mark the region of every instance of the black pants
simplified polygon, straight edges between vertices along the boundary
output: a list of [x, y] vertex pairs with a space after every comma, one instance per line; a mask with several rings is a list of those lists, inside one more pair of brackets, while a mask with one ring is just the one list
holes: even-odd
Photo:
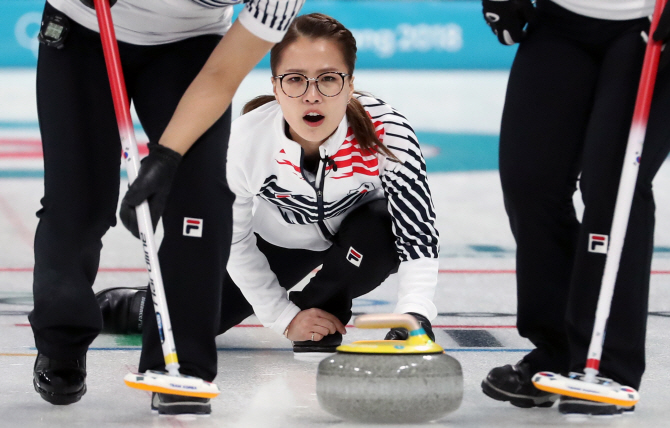
[[[289, 298], [301, 309], [317, 308], [322, 309], [334, 315], [345, 325], [350, 319], [352, 314], [352, 300], [371, 291], [380, 285], [390, 274], [397, 270], [399, 258], [395, 248], [395, 237], [392, 232], [391, 217], [386, 206], [386, 200], [377, 200], [356, 208], [344, 219], [331, 247], [327, 250], [322, 252], [276, 247], [257, 236], [257, 245], [267, 258], [271, 268], [276, 275], [282, 287], [289, 289], [295, 285], [315, 268], [323, 264], [319, 271], [301, 291], [292, 292]], [[223, 333], [254, 313], [253, 309], [228, 275], [224, 285], [219, 333]], [[363, 256], [359, 266], [352, 264], [347, 257], [352, 247]]]
[[[606, 255], [589, 251], [589, 234], [609, 235], [624, 153], [630, 127], [645, 46], [639, 33], [649, 25], [647, 18], [630, 21], [604, 21], [576, 15], [547, 0], [538, 0], [538, 22], [529, 29], [528, 37], [521, 43], [511, 71], [503, 115], [500, 142], [500, 171], [505, 204], [517, 247], [518, 330], [521, 335], [531, 340], [537, 348], [524, 358], [534, 370], [583, 371], [594, 322], [595, 311]], [[670, 102], [669, 70], [662, 70], [658, 76], [629, 224], [617, 279], [600, 368], [601, 373], [627, 385], [638, 388], [645, 366], [645, 338], [655, 210], [651, 181], [670, 150], [670, 129], [667, 125]], [[576, 216], [572, 199], [578, 180], [585, 208], [581, 225]]]
[[[39, 119], [44, 151], [45, 191], [35, 239], [34, 306], [30, 319], [38, 351], [54, 359], [71, 359], [84, 354], [102, 327], [101, 313], [91, 288], [98, 270], [102, 236], [115, 224], [120, 182], [120, 140], [99, 35], [71, 21], [71, 30], [62, 50], [40, 45], [37, 72], [37, 94]], [[180, 361], [185, 372], [212, 380], [216, 373], [216, 338], [221, 292], [232, 232], [232, 195], [225, 181], [225, 164], [230, 118], [229, 110], [186, 154], [179, 168], [163, 217], [165, 233], [159, 255]], [[197, 37], [166, 45], [142, 46], [120, 43], [120, 53], [128, 92], [151, 143], [157, 144], [182, 95], [220, 40], [219, 35]], [[140, 371], [163, 363], [153, 308], [148, 301], [145, 315], [145, 335]], [[203, 219], [202, 239], [183, 235], [184, 217]], [[141, 243], [128, 239], [129, 251], [137, 252], [138, 259], [142, 256]], [[44, 12], [56, 13], [48, 3]]]

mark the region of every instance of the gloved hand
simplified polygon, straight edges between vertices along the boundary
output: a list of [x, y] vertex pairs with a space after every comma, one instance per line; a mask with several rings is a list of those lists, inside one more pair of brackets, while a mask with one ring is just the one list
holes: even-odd
[[[417, 313], [410, 312], [409, 314], [415, 317], [430, 339], [434, 342], [435, 338], [430, 321], [422, 315]], [[385, 340], [407, 340], [409, 336], [409, 331], [405, 328], [397, 327], [392, 329], [386, 334]]]
[[667, 42], [670, 41], [670, 8], [667, 3], [664, 8], [660, 18], [656, 29], [653, 35], [653, 40], [664, 42], [663, 50], [661, 56], [659, 64], [659, 69], [664, 68], [670, 61], [670, 56], [667, 52]]
[[180, 154], [162, 145], [157, 144], [150, 147], [150, 154], [142, 160], [138, 176], [130, 187], [122, 201], [119, 215], [123, 224], [135, 237], [139, 238], [139, 232], [135, 207], [144, 201], [148, 200], [154, 230], [164, 210], [174, 177], [182, 157]]
[[[90, 8], [94, 9], [94, 0], [80, 0], [84, 5]], [[108, 0], [110, 5], [110, 7], [114, 6], [117, 0]]]
[[525, 35], [524, 26], [535, 19], [535, 8], [530, 0], [483, 0], [483, 13], [486, 21], [500, 42], [505, 45], [512, 45], [521, 41]]

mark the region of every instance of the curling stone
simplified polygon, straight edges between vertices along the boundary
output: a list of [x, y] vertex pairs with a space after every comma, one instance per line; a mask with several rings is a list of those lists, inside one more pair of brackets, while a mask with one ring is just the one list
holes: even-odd
[[318, 367], [316, 387], [319, 404], [328, 412], [343, 419], [371, 423], [418, 423], [436, 420], [457, 409], [461, 404], [463, 392], [463, 376], [459, 362], [445, 353], [442, 347], [431, 341], [414, 317], [407, 314], [371, 314], [357, 317], [354, 323], [357, 328], [386, 328], [403, 327], [409, 330], [409, 340], [358, 341], [348, 345], [338, 346], [336, 354], [321, 361]]

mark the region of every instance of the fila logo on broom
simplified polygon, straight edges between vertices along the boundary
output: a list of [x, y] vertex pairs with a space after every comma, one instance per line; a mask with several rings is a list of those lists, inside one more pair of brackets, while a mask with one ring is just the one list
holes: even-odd
[[198, 238], [202, 237], [203, 219], [190, 218], [186, 217], [185, 216], [183, 226], [183, 236], [198, 237]]
[[350, 247], [350, 248], [347, 255], [347, 260], [351, 263], [357, 267], [359, 267], [361, 263], [363, 256], [362, 254], [357, 251], [352, 247]]
[[589, 244], [588, 251], [595, 253], [607, 254], [608, 248], [608, 235], [593, 234], [589, 234]]

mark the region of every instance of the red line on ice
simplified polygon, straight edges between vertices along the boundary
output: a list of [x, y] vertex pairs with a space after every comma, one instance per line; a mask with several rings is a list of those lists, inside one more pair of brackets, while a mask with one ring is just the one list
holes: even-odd
[[42, 158], [43, 154], [41, 151], [37, 152], [24, 152], [18, 151], [20, 152], [0, 152], [0, 158], [12, 159], [31, 158]]
[[[5, 151], [0, 151], [0, 159], [3, 158], [13, 159], [28, 158], [32, 159], [37, 158], [42, 158], [43, 154], [41, 147], [42, 143], [40, 139], [30, 139], [8, 138], [0, 138], [0, 146], [18, 146], [29, 147], [33, 150], [21, 151], [22, 150]], [[140, 141], [138, 144], [139, 155], [143, 156], [148, 154], [147, 141]]]
[[37, 146], [41, 146], [41, 140], [39, 139], [6, 139], [0, 138], [0, 145], [18, 145]]

